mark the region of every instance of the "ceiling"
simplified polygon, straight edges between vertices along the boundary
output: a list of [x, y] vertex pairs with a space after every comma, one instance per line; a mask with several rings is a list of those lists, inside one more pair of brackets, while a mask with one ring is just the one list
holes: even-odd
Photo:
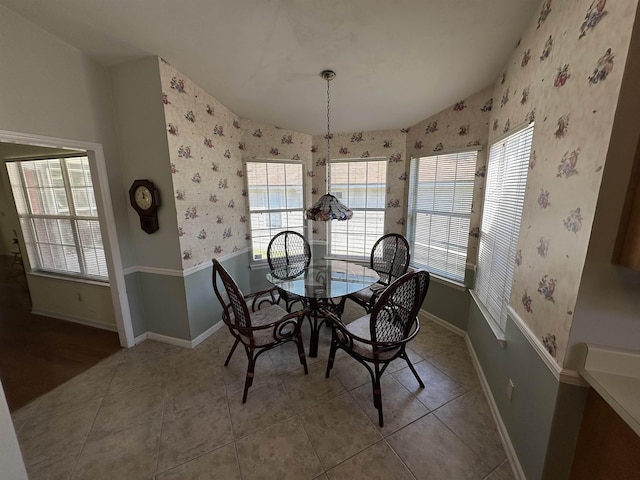
[[326, 82], [318, 75], [328, 67], [338, 74], [331, 84], [331, 131], [337, 133], [401, 128], [411, 126], [454, 103], [492, 84], [499, 75], [523, 32], [538, 8], [539, 0], [116, 0], [0, 0], [3, 5], [80, 50], [107, 67], [150, 55], [160, 56], [202, 87], [239, 116], [310, 134], [326, 133]]

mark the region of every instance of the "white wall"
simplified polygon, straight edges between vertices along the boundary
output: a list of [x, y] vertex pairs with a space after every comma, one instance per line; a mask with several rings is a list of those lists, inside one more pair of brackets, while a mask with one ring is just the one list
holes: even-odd
[[14, 429], [12, 420], [4, 394], [1, 383], [0, 384], [0, 473], [0, 477], [13, 480], [28, 480], [28, 478], [23, 460]]
[[107, 71], [87, 58], [83, 53], [0, 5], [0, 63], [2, 71], [0, 78], [0, 130], [40, 135], [102, 144], [106, 161], [112, 200], [120, 247], [125, 267], [134, 264], [134, 255], [129, 238], [129, 226], [127, 220], [127, 190], [123, 184], [115, 132], [109, 76]]
[[158, 57], [149, 57], [113, 67], [110, 72], [113, 92], [116, 125], [122, 159], [122, 168], [126, 191], [135, 179], [147, 179], [152, 181], [160, 193], [160, 206], [158, 212], [159, 230], [150, 235], [140, 229], [138, 216], [130, 206], [127, 212], [135, 248], [138, 266], [182, 270], [176, 211], [170, 167], [170, 161], [164, 112], [162, 101], [162, 90]]
[[[135, 264], [134, 253], [130, 240], [130, 233], [127, 217], [127, 190], [123, 184], [115, 132], [110, 86], [108, 72], [74, 48], [4, 7], [0, 6], [0, 124], [1, 130], [102, 144], [104, 151], [115, 219], [122, 258], [125, 267]], [[0, 438], [10, 438], [14, 433], [10, 422], [0, 422]], [[1, 461], [3, 470], [11, 465]]]

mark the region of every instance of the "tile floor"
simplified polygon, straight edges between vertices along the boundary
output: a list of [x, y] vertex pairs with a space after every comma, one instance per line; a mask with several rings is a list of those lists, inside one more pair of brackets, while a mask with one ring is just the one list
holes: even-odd
[[[427, 388], [421, 389], [401, 359], [391, 364], [381, 386], [386, 426], [379, 429], [367, 371], [340, 351], [329, 379], [324, 377], [331, 330], [322, 328], [318, 358], [308, 358], [309, 374], [305, 376], [292, 343], [267, 352], [257, 361], [256, 376], [246, 404], [240, 403], [247, 360], [239, 349], [228, 367], [222, 366], [233, 340], [226, 329], [220, 329], [194, 351], [150, 341], [119, 352], [12, 414], [30, 479], [157, 479], [278, 479], [448, 479], [508, 480], [514, 478], [463, 339], [433, 322], [423, 322], [419, 336], [410, 344], [410, 355]], [[352, 304], [344, 316], [355, 319], [362, 311]]]

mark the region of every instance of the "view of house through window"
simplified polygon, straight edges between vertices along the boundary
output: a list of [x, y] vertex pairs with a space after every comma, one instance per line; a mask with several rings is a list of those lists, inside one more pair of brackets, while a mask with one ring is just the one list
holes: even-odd
[[330, 223], [330, 254], [337, 256], [369, 257], [373, 245], [378, 238], [383, 235], [385, 210], [387, 159], [368, 159], [367, 160], [331, 161], [330, 189], [332, 193], [353, 211], [353, 218], [348, 221], [334, 221]]
[[304, 219], [303, 190], [303, 171], [301, 163], [274, 161], [252, 161], [246, 163], [246, 176], [249, 202], [252, 251], [252, 260], [257, 261], [266, 260], [266, 253], [268, 245], [272, 237], [285, 230], [292, 230], [303, 234]]
[[13, 161], [6, 163], [12, 190], [31, 266], [35, 270], [67, 274], [97, 280], [108, 280], [108, 272], [88, 158], [83, 156], [50, 159]]
[[475, 288], [475, 293], [480, 301], [488, 311], [496, 325], [504, 331], [510, 297], [523, 206], [528, 172], [533, 132], [533, 122], [492, 144], [489, 155], [479, 247], [478, 269]]
[[419, 268], [425, 268], [434, 274], [460, 282], [464, 282], [471, 210], [477, 158], [477, 150], [447, 153], [413, 158], [410, 165], [408, 208], [408, 225], [407, 236], [412, 248], [411, 264]]

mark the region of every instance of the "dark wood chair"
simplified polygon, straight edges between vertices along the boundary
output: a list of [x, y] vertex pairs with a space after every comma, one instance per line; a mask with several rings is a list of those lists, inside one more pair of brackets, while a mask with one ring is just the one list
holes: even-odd
[[377, 240], [372, 249], [370, 259], [370, 268], [374, 270], [379, 274], [380, 278], [378, 282], [367, 288], [359, 291], [344, 298], [340, 307], [340, 312], [344, 311], [344, 302], [348, 298], [360, 305], [369, 313], [372, 309], [378, 297], [385, 288], [396, 279], [405, 274], [408, 270], [410, 259], [410, 251], [408, 242], [406, 238], [399, 234], [391, 233], [382, 236]]
[[398, 358], [403, 358], [416, 378], [420, 386], [424, 387], [423, 383], [408, 357], [405, 346], [419, 333], [419, 322], [417, 315], [426, 295], [431, 278], [427, 271], [422, 270], [405, 274], [396, 280], [383, 291], [374, 306], [372, 312], [346, 325], [336, 316], [329, 312], [325, 313], [331, 318], [332, 332], [332, 339], [326, 374], [327, 379], [333, 366], [336, 350], [341, 349], [367, 368], [372, 379], [373, 401], [378, 413], [380, 427], [383, 427], [383, 413], [380, 380], [389, 363]]
[[[223, 365], [227, 366], [238, 344], [242, 344], [247, 355], [248, 363], [242, 403], [246, 402], [248, 390], [252, 384], [254, 375], [255, 363], [259, 355], [266, 351], [290, 341], [296, 343], [300, 362], [304, 366], [305, 375], [308, 371], [300, 326], [301, 321], [308, 311], [304, 310], [290, 314], [276, 304], [272, 289], [251, 294], [243, 295], [237, 284], [225, 269], [217, 260], [213, 258], [213, 287], [216, 295], [223, 309], [222, 319], [235, 339], [234, 344]], [[222, 283], [226, 297], [218, 284], [218, 280]]]
[[[301, 273], [309, 266], [311, 259], [311, 250], [308, 242], [300, 233], [288, 230], [280, 233], [274, 236], [269, 243], [267, 250], [267, 260], [270, 268], [273, 275], [278, 276], [280, 272], [286, 273], [287, 277], [291, 277]], [[288, 312], [291, 312], [291, 308], [294, 303], [300, 302], [306, 307], [304, 298], [279, 289], [279, 296], [283, 301]]]

